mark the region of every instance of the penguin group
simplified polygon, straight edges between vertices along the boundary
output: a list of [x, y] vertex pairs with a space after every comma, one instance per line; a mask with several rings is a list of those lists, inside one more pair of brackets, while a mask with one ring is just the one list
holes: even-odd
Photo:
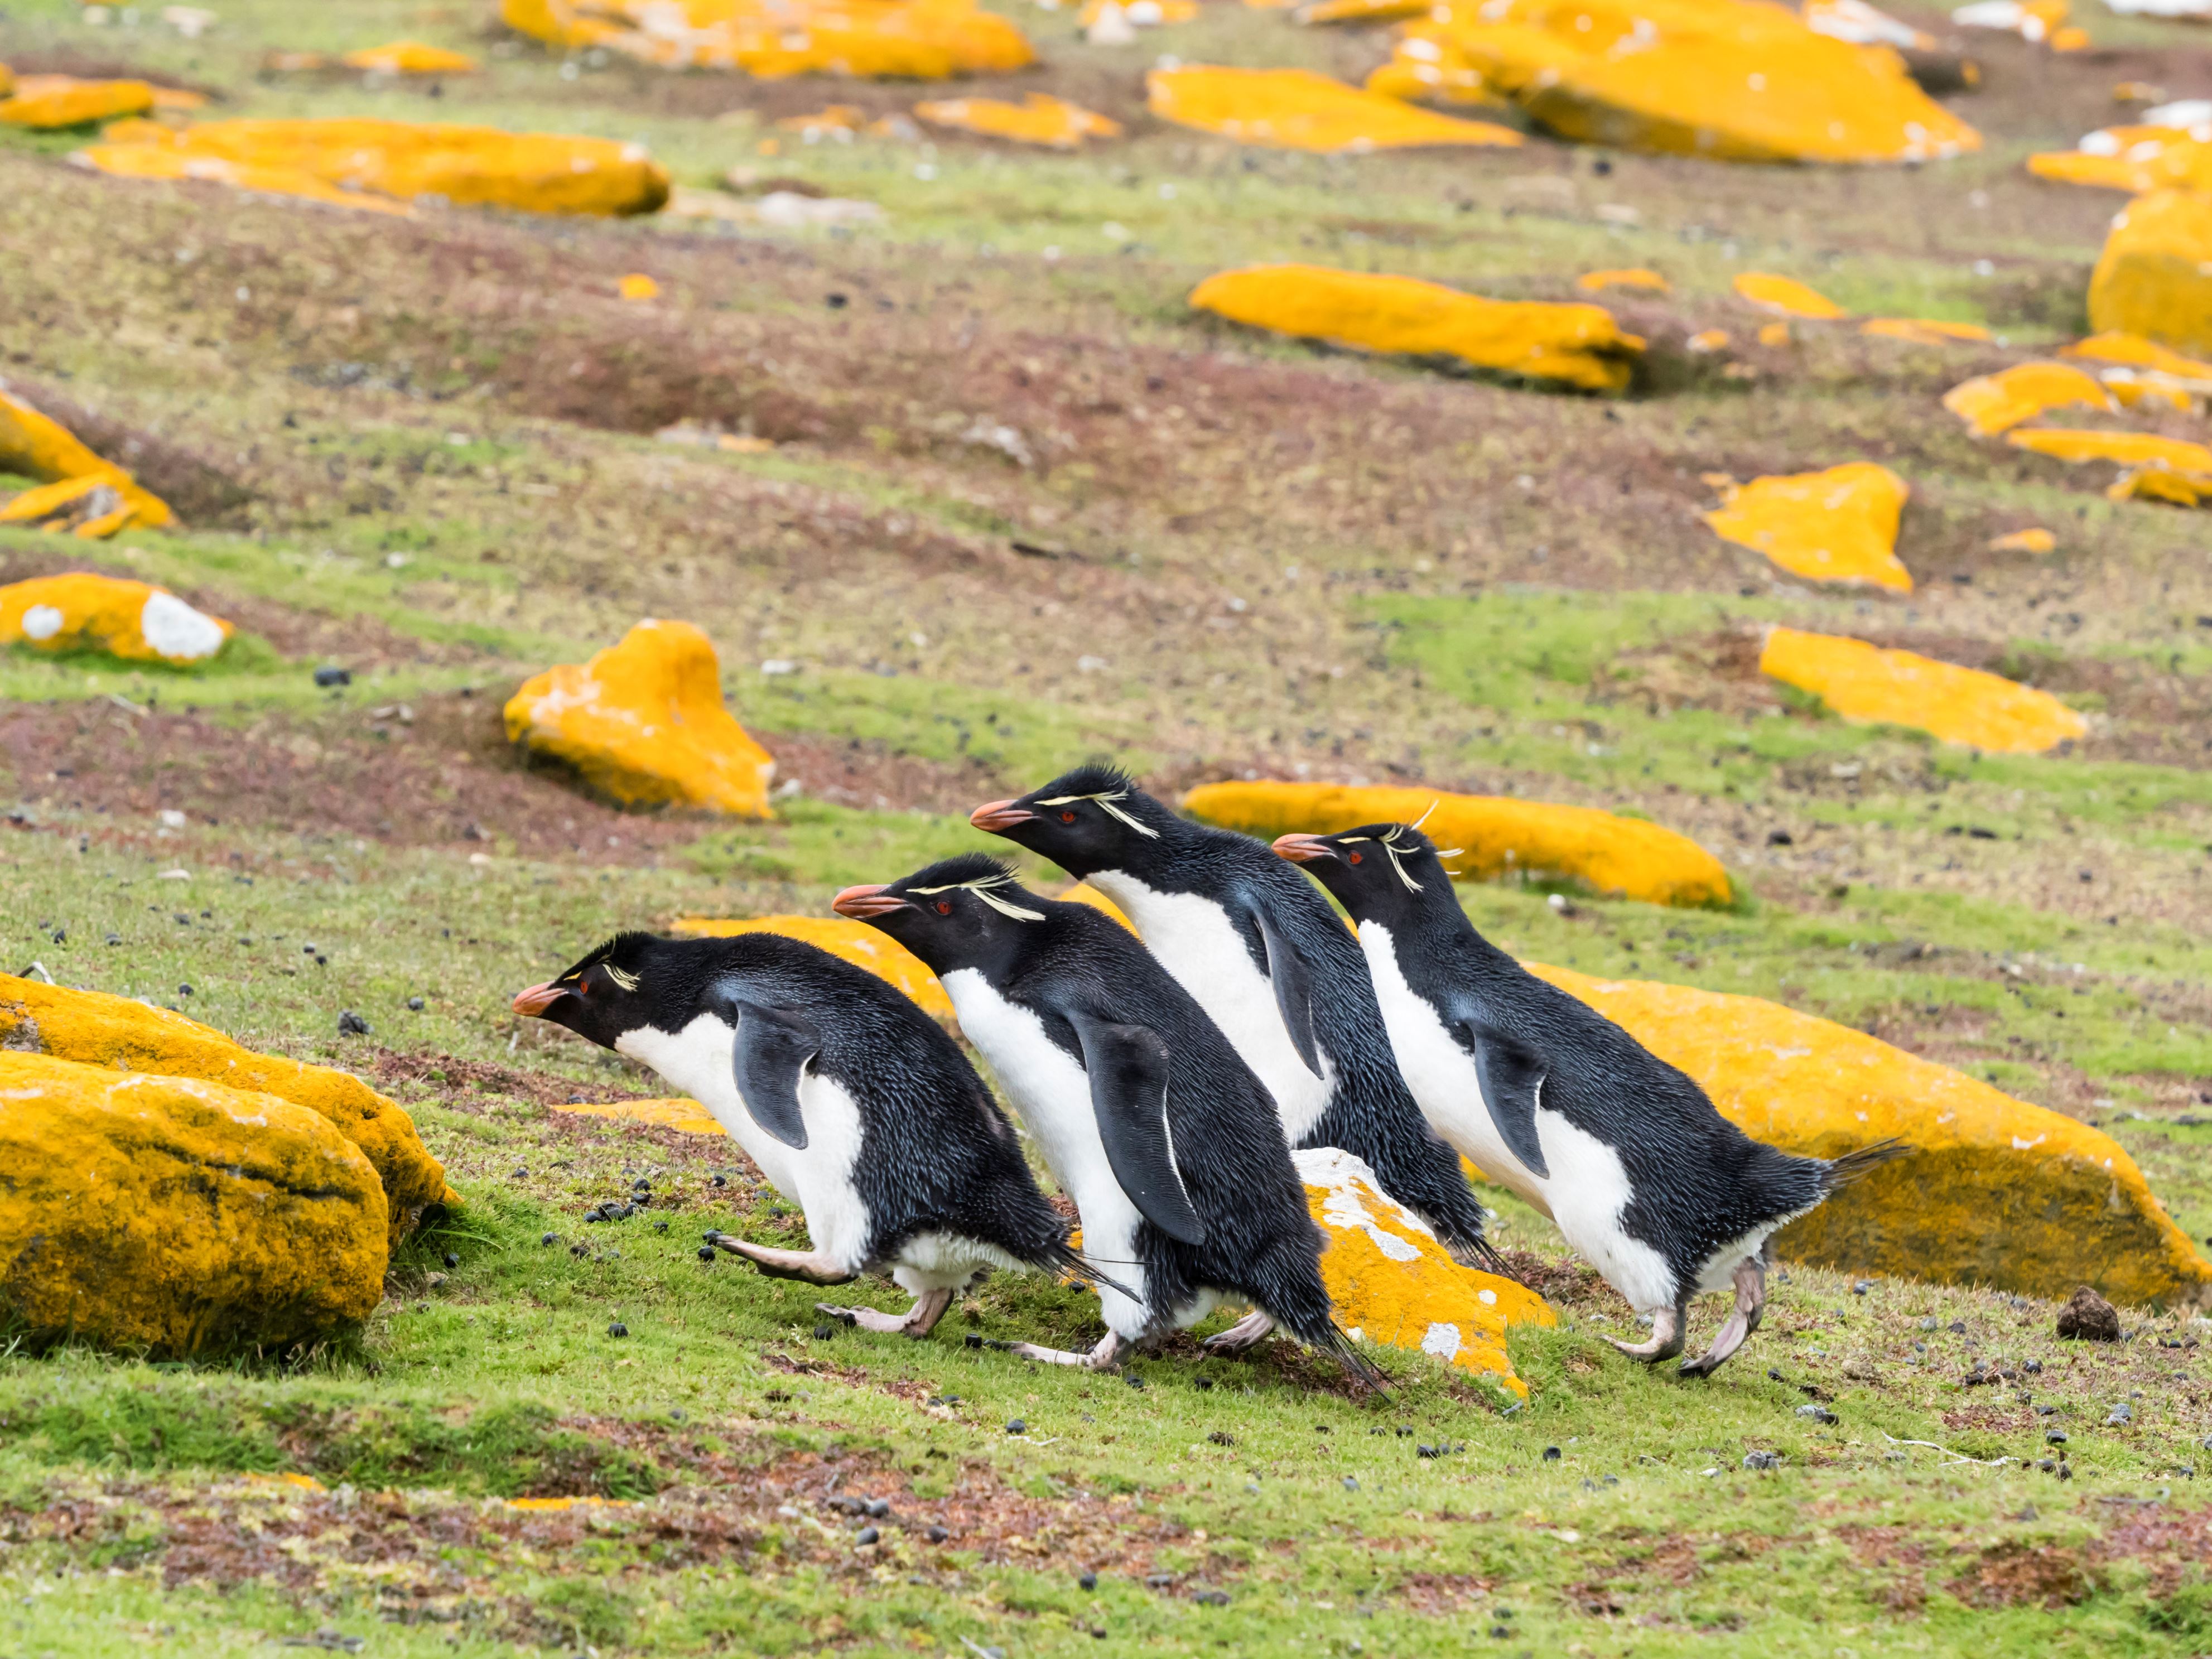
[[992, 1268], [1073, 1278], [1095, 1288], [1107, 1334], [1089, 1351], [994, 1344], [1036, 1361], [1105, 1370], [1231, 1304], [1251, 1311], [1206, 1343], [1216, 1352], [1249, 1350], [1278, 1328], [1371, 1382], [1374, 1373], [1334, 1320], [1294, 1151], [1331, 1146], [1352, 1153], [1462, 1262], [1500, 1268], [1462, 1159], [1551, 1216], [1565, 1237], [1652, 1326], [1649, 1340], [1614, 1346], [1650, 1363], [1682, 1352], [1689, 1301], [1702, 1291], [1732, 1291], [1735, 1306], [1705, 1352], [1680, 1369], [1709, 1375], [1759, 1327], [1774, 1233], [1901, 1148], [1887, 1144], [1832, 1161], [1793, 1157], [1742, 1135], [1692, 1079], [1480, 937], [1454, 897], [1445, 859], [1414, 824], [1392, 823], [1265, 842], [1183, 820], [1114, 768], [1083, 766], [1023, 796], [977, 807], [971, 823], [1055, 864], [1114, 903], [1135, 933], [1091, 905], [1048, 899], [1023, 886], [1011, 862], [975, 853], [836, 896], [833, 909], [890, 935], [938, 975], [967, 1040], [989, 1068], [1082, 1231], [1037, 1187], [1016, 1133], [956, 1041], [886, 981], [817, 946], [765, 932], [690, 941], [622, 933], [514, 1004], [643, 1064], [704, 1105], [806, 1218], [810, 1250], [773, 1249], [720, 1232], [708, 1241], [772, 1274], [830, 1286], [880, 1272], [915, 1297], [907, 1314], [822, 1303], [824, 1314], [871, 1330], [926, 1337], [957, 1295]]

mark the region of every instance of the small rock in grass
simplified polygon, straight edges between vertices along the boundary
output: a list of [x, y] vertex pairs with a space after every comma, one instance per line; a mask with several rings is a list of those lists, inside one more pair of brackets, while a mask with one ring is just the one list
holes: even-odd
[[629, 1334], [626, 1324], [620, 1321], [616, 1321], [610, 1323], [607, 1328], [607, 1334], [612, 1338], [625, 1338]]
[[2069, 1437], [2065, 1431], [2055, 1429], [2046, 1431], [2045, 1437], [2046, 1443], [2058, 1445], [2068, 1443]]
[[344, 1010], [340, 1012], [337, 1021], [337, 1030], [341, 1036], [370, 1035], [372, 1027], [356, 1011]]
[[1766, 1450], [1754, 1450], [1746, 1454], [1741, 1466], [1747, 1470], [1771, 1470], [1778, 1468], [1782, 1460], [1778, 1454]]
[[1162, 1572], [1149, 1575], [1146, 1581], [1148, 1587], [1158, 1589], [1171, 1588], [1176, 1582], [1175, 1574]]
[[1343, 1478], [1343, 1486], [1346, 1491], [1357, 1491], [1360, 1489], [1356, 1477], [1348, 1475]]
[[1871, 1279], [1859, 1279], [1853, 1282], [1851, 1288], [1853, 1295], [1864, 1296], [1875, 1286], [1877, 1281]]
[[865, 1503], [864, 1512], [872, 1518], [881, 1519], [889, 1516], [890, 1510], [890, 1505], [888, 1499], [878, 1498]]
[[2060, 1339], [2111, 1342], [2120, 1340], [2120, 1321], [2115, 1308], [2093, 1289], [2085, 1285], [2079, 1287], [2057, 1316], [2056, 1331]]
[[941, 1525], [931, 1525], [925, 1533], [925, 1539], [931, 1543], [942, 1543], [947, 1540], [950, 1535], [948, 1530]]
[[817, 1323], [812, 1331], [814, 1340], [823, 1341], [830, 1340], [834, 1333], [834, 1326], [830, 1322], [823, 1321]]
[[560, 1242], [560, 1236], [556, 1233], [549, 1231], [541, 1236], [541, 1246], [550, 1247]]
[[423, 1011], [426, 1005], [423, 998], [418, 995], [408, 998], [405, 1006], [409, 1011], [419, 1012]]
[[1834, 1425], [1839, 1420], [1836, 1413], [1820, 1405], [1812, 1404], [1796, 1407], [1796, 1415], [1826, 1425]]
[[711, 1262], [714, 1261], [717, 1252], [712, 1246], [703, 1245], [697, 1249], [698, 1259], [703, 1262]]
[[1563, 1454], [1560, 1448], [1557, 1446], [1547, 1446], [1541, 1453], [1541, 1462], [1553, 1462], [1560, 1461]]
[[313, 684], [319, 689], [329, 689], [349, 685], [352, 677], [349, 671], [343, 667], [326, 665], [313, 670]]
[[1094, 1571], [1087, 1571], [1079, 1575], [1078, 1581], [1079, 1588], [1085, 1591], [1096, 1590], [1097, 1583], [1097, 1574]]
[[2118, 1425], [2132, 1422], [2132, 1410], [2130, 1405], [2124, 1401], [2113, 1406], [2106, 1420], [2108, 1424]]
[[456, 1269], [459, 1265], [459, 1260], [456, 1253], [449, 1251], [443, 1254], [442, 1260], [444, 1266], [448, 1269]]
[[1231, 1596], [1224, 1591], [1215, 1589], [1200, 1592], [1194, 1596], [1193, 1600], [1201, 1605], [1218, 1607], [1228, 1606]]
[[1024, 1419], [1018, 1418], [1007, 1421], [1005, 1431], [1012, 1436], [1026, 1432], [1027, 1425]]
[[861, 1547], [872, 1546], [878, 1542], [881, 1535], [878, 1528], [872, 1525], [861, 1528], [856, 1535], [856, 1544]]

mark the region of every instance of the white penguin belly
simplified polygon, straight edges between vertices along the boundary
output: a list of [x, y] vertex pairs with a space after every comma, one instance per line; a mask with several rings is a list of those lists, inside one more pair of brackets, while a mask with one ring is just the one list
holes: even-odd
[[797, 1091], [809, 1145], [793, 1149], [760, 1127], [736, 1085], [732, 1060], [736, 1033], [732, 1024], [711, 1014], [701, 1014], [680, 1032], [671, 1034], [649, 1026], [636, 1028], [617, 1039], [617, 1048], [702, 1102], [772, 1183], [805, 1214], [813, 1249], [857, 1273], [866, 1264], [871, 1220], [851, 1178], [862, 1138], [858, 1104], [840, 1083], [810, 1071], [802, 1072]]
[[1368, 921], [1358, 928], [1389, 1039], [1409, 1088], [1433, 1129], [1492, 1178], [1508, 1187], [1552, 1218], [1565, 1240], [1640, 1311], [1674, 1305], [1674, 1276], [1656, 1249], [1624, 1232], [1620, 1219], [1633, 1194], [1616, 1150], [1541, 1104], [1540, 1087], [1534, 1122], [1547, 1172], [1541, 1177], [1528, 1168], [1504, 1141], [1483, 1093], [1474, 1058], [1447, 1028], [1433, 1006], [1413, 990], [1400, 967], [1389, 929]]
[[1122, 872], [1103, 872], [1088, 880], [1129, 915], [1148, 948], [1181, 987], [1195, 1000], [1273, 1096], [1287, 1143], [1296, 1146], [1326, 1111], [1334, 1091], [1334, 1071], [1326, 1052], [1320, 1054], [1323, 1076], [1310, 1071], [1289, 1035], [1273, 984], [1257, 965], [1225, 910], [1214, 901], [1194, 894], [1159, 892]]
[[1144, 1271], [1137, 1259], [1135, 1239], [1140, 1214], [1114, 1174], [1099, 1134], [1088, 1075], [1073, 1057], [1052, 1041], [1037, 1013], [1006, 998], [977, 970], [963, 968], [945, 975], [942, 981], [964, 1034], [985, 1058], [1054, 1176], [1079, 1208], [1084, 1255], [1117, 1285], [1099, 1285], [1102, 1311], [1109, 1328], [1129, 1341], [1143, 1334], [1151, 1322]]

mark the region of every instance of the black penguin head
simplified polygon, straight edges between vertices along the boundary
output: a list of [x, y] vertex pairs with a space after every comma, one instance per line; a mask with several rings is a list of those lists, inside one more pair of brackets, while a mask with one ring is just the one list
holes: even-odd
[[1079, 768], [1018, 799], [986, 804], [971, 814], [970, 823], [1051, 860], [1070, 874], [1081, 879], [1103, 870], [1143, 871], [1182, 821], [1157, 800], [1142, 792], [1125, 771], [1103, 764]]
[[940, 976], [962, 969], [978, 969], [992, 978], [1028, 947], [1035, 925], [1046, 920], [1042, 901], [1019, 886], [1012, 866], [985, 854], [969, 854], [939, 861], [892, 884], [846, 888], [831, 902], [841, 915], [870, 923], [898, 941]]
[[557, 1023], [594, 1042], [611, 1049], [625, 1033], [648, 1025], [676, 1031], [688, 1023], [689, 1012], [671, 1005], [696, 1000], [688, 975], [680, 972], [681, 945], [640, 931], [615, 935], [555, 979], [522, 991], [514, 1000], [514, 1012]]
[[1328, 836], [1291, 834], [1277, 838], [1273, 848], [1279, 856], [1305, 866], [1357, 921], [1401, 921], [1426, 912], [1440, 901], [1458, 908], [1451, 893], [1451, 879], [1434, 844], [1416, 828], [1401, 823], [1377, 823]]

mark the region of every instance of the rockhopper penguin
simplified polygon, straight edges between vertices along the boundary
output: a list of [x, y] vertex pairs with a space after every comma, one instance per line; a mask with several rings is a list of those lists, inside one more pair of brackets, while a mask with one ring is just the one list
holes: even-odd
[[705, 1105], [775, 1185], [804, 1212], [812, 1249], [775, 1249], [717, 1232], [708, 1241], [774, 1276], [834, 1285], [882, 1268], [916, 1299], [906, 1315], [818, 1304], [821, 1311], [871, 1330], [926, 1337], [958, 1291], [988, 1266], [1090, 1278], [1090, 1269], [1068, 1246], [1069, 1225], [1035, 1184], [1012, 1128], [957, 1044], [927, 1014], [881, 979], [810, 944], [763, 933], [712, 939], [674, 940], [629, 932], [599, 947], [557, 978], [520, 993], [514, 1010], [553, 1021], [646, 1065]]
[[1832, 1162], [1792, 1156], [1752, 1139], [1723, 1117], [1697, 1084], [1583, 1002], [1532, 975], [1477, 933], [1459, 905], [1438, 852], [1416, 828], [1386, 823], [1330, 836], [1286, 835], [1274, 843], [1276, 853], [1316, 874], [1353, 918], [1399, 1064], [1431, 1124], [1480, 1167], [1552, 1217], [1568, 1243], [1654, 1325], [1650, 1341], [1613, 1344], [1638, 1359], [1661, 1361], [1682, 1351], [1687, 1303], [1698, 1291], [1734, 1288], [1735, 1308], [1706, 1353], [1681, 1370], [1708, 1375], [1759, 1327], [1771, 1235], [1844, 1183], [1907, 1150], [1889, 1141]]
[[[1014, 1351], [1031, 1358], [1099, 1369], [1117, 1364], [1125, 1348], [1197, 1323], [1224, 1297], [1250, 1302], [1299, 1338], [1366, 1373], [1335, 1324], [1316, 1264], [1322, 1242], [1263, 1087], [1202, 1011], [1126, 929], [1088, 907], [1043, 900], [1021, 888], [1006, 864], [972, 854], [938, 863], [890, 885], [848, 888], [833, 901], [838, 913], [878, 927], [922, 959], [941, 979], [965, 1034], [989, 1063], [1048, 1166], [1079, 1210], [1085, 1255], [1096, 1265], [1107, 1335], [1087, 1356], [1021, 1344]], [[1261, 1336], [1241, 1326], [1211, 1340], [1233, 1352]]]
[[1020, 798], [978, 807], [970, 822], [1051, 860], [1112, 900], [1134, 923], [1146, 945], [1219, 1027], [1272, 1094], [1284, 1137], [1293, 1149], [1338, 1147], [1366, 1161], [1387, 1194], [1422, 1217], [1456, 1258], [1503, 1270], [1484, 1238], [1485, 1212], [1451, 1150], [1433, 1134], [1399, 1071], [1356, 943], [1322, 896], [1255, 838], [1182, 820], [1115, 769], [1087, 765]]

